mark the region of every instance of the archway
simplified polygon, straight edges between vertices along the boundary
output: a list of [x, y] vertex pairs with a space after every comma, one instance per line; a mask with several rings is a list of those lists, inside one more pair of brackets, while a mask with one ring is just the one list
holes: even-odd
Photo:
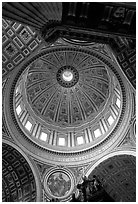
[[20, 151], [18, 147], [11, 143], [10, 142], [6, 143], [3, 142], [2, 147], [2, 175], [3, 173], [2, 182], [2, 197], [3, 201], [8, 202], [34, 202], [41, 201], [41, 188], [39, 183], [38, 176], [36, 173], [32, 164], [25, 154], [21, 151]]
[[118, 156], [117, 153], [113, 153], [107, 157], [104, 157], [100, 160], [92, 167], [91, 167], [87, 173], [88, 178], [92, 180], [93, 175], [96, 175], [103, 184], [104, 188], [109, 195], [117, 202], [121, 201], [124, 202], [135, 202], [136, 200], [136, 162], [135, 153], [129, 152], [130, 154], [126, 154], [126, 152], [118, 152]]

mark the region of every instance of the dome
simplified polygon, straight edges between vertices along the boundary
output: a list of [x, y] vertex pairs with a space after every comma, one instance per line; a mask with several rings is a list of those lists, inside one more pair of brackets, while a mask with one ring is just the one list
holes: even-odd
[[122, 106], [122, 97], [121, 88], [117, 79], [110, 67], [105, 63], [103, 58], [96, 52], [85, 48], [77, 48], [70, 46], [53, 46], [53, 47], [42, 51], [28, 62], [25, 66], [24, 72], [20, 76], [16, 85], [14, 101], [16, 118], [21, 128], [27, 137], [37, 144], [53, 151], [67, 152], [76, 151], [80, 151], [91, 148], [98, 144], [109, 136], [109, 134], [113, 129], [119, 118]]
[[99, 61], [94, 57], [83, 50], [77, 51], [78, 50], [67, 49], [63, 48], [63, 50], [59, 49], [60, 50], [52, 49], [50, 54], [45, 53], [40, 57], [36, 59], [34, 63], [31, 64], [27, 72], [25, 88], [28, 102], [33, 111], [44, 121], [49, 124], [52, 124], [57, 127], [74, 127], [82, 125], [96, 118], [96, 117], [103, 109], [107, 101], [109, 96], [110, 78], [107, 71], [106, 67]]
[[[136, 201], [136, 97], [136, 70], [135, 23], [136, 11], [135, 7], [126, 3], [111, 3], [69, 2], [65, 4], [65, 2], [9, 2], [2, 5], [2, 111], [2, 200], [8, 202], [75, 202], [125, 202]], [[100, 185], [92, 185], [94, 177]]]

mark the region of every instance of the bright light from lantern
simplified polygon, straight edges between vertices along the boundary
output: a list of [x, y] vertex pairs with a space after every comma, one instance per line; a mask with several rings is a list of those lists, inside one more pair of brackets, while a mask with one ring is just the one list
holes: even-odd
[[64, 71], [62, 75], [62, 76], [64, 80], [69, 82], [70, 81], [73, 79], [73, 75], [72, 72], [68, 71]]

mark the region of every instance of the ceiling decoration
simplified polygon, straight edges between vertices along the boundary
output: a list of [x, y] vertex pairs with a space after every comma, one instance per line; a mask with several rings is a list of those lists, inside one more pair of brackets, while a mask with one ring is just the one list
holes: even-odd
[[75, 178], [71, 171], [69, 169], [56, 167], [57, 168], [52, 168], [47, 171], [44, 177], [44, 186], [45, 192], [47, 199], [51, 199], [52, 198], [60, 200], [65, 201], [69, 200], [71, 198], [71, 194], [75, 186], [74, 187], [75, 182]]
[[80, 49], [67, 46], [66, 47], [58, 46], [46, 50], [37, 55], [28, 63], [25, 71], [18, 80], [15, 90], [14, 99], [14, 106], [15, 115], [19, 125], [25, 134], [31, 139], [49, 149], [67, 152], [72, 151], [75, 147], [79, 150], [94, 146], [102, 140], [106, 138], [109, 133], [113, 129], [119, 118], [122, 107], [122, 95], [121, 88], [117, 79], [110, 69], [98, 58], [98, 54], [85, 49]]
[[115, 39], [114, 39], [110, 45], [115, 55], [116, 59], [124, 73], [128, 79], [130, 83], [136, 90], [136, 43], [134, 40], [133, 44], [134, 44], [132, 48], [129, 44], [129, 43], [126, 38], [123, 38], [119, 37]]
[[136, 200], [136, 159], [134, 156], [128, 155], [117, 155], [119, 156], [115, 156], [108, 159], [99, 164], [92, 172], [89, 176], [90, 180], [91, 179], [93, 175], [97, 175], [104, 185], [104, 188], [109, 195], [116, 201], [114, 202], [135, 202]]
[[[39, 153], [38, 157], [44, 161], [45, 159], [55, 163], [59, 161], [64, 163], [71, 162], [77, 162], [82, 164], [82, 160], [89, 160], [93, 159], [100, 154], [104, 153], [110, 148], [121, 140], [124, 135], [125, 127], [122, 126], [122, 121], [128, 123], [131, 109], [127, 101], [131, 99], [129, 87], [123, 83], [123, 75], [115, 61], [110, 59], [113, 56], [107, 57], [108, 49], [104, 52], [99, 50], [103, 50], [105, 46], [98, 49], [98, 44], [94, 45], [93, 44], [86, 47], [65, 45], [67, 44], [63, 39], [64, 43], [58, 42], [50, 47], [46, 47], [39, 51], [35, 56], [28, 60], [20, 68], [16, 75], [12, 75], [5, 86], [5, 100], [9, 102], [4, 104], [5, 121], [12, 121], [12, 125], [8, 127], [13, 132], [13, 138], [22, 144], [29, 152], [32, 145], [31, 151], [35, 154], [39, 148]], [[125, 94], [125, 88], [127, 88], [128, 95]], [[123, 117], [125, 113], [128, 117]]]
[[[94, 174], [103, 179], [104, 187], [111, 197], [116, 201], [128, 202], [136, 200], [136, 164], [135, 157], [127, 155], [115, 156], [99, 164], [100, 158], [108, 157], [113, 150], [125, 150], [130, 149], [135, 152], [136, 132], [136, 126], [135, 111], [136, 103], [132, 85], [135, 89], [136, 81], [135, 19], [136, 9], [135, 4], [112, 2], [108, 3], [70, 2], [65, 3], [57, 2], [4, 2], [3, 6], [2, 35], [2, 72], [3, 101], [2, 110], [3, 114], [2, 121], [3, 144], [2, 153], [2, 167], [3, 181], [2, 197], [4, 202], [34, 202], [38, 201], [49, 202], [52, 198], [61, 201], [70, 201], [73, 193], [78, 194], [77, 184], [82, 182], [82, 177], [91, 171], [90, 179]], [[5, 143], [6, 141], [18, 145], [18, 150], [12, 146]], [[98, 161], [99, 165], [92, 171], [91, 169]], [[34, 162], [33, 167], [28, 158]]]
[[[126, 2], [123, 4], [112, 2], [114, 3], [93, 3], [85, 2], [87, 3], [73, 2], [62, 3], [58, 2], [18, 2], [7, 2], [3, 7], [3, 17], [32, 27], [32, 29], [37, 31], [42, 38], [48, 43], [54, 43], [59, 37], [63, 37], [77, 42], [77, 40], [86, 45], [87, 43], [92, 42], [105, 43], [111, 46], [116, 58], [122, 69], [124, 73], [134, 88], [136, 88], [136, 62], [135, 49], [136, 45], [135, 36], [136, 13], [135, 4], [127, 4]], [[7, 52], [12, 57], [18, 50], [14, 45], [18, 44], [17, 48], [22, 47], [22, 38], [20, 44], [20, 35], [19, 40], [15, 38], [14, 42], [6, 48], [6, 55], [3, 56], [3, 62], [7, 63], [6, 62], [6, 58]], [[13, 68], [14, 63], [9, 62], [3, 70], [3, 75], [7, 73], [6, 71], [8, 71]], [[23, 61], [24, 57], [24, 53], [20, 53], [15, 62], [19, 61], [19, 62]], [[119, 37], [123, 43], [127, 45], [124, 50], [124, 46], [120, 46], [118, 42]], [[12, 35], [12, 34], [9, 30], [7, 36]], [[29, 51], [25, 51], [26, 57], [28, 52]], [[36, 45], [35, 41], [32, 46]], [[92, 19], [96, 19], [96, 21], [92, 21]], [[116, 33], [117, 36], [112, 36]], [[94, 17], [98, 14], [97, 18]], [[6, 25], [5, 22], [2, 24]], [[3, 39], [6, 40], [5, 36]]]
[[31, 28], [27, 26], [23, 26], [23, 25], [16, 22], [13, 22], [8, 20], [2, 19], [2, 64], [2, 75], [4, 79], [6, 75], [7, 77], [7, 74], [27, 58], [35, 51], [38, 49], [42, 42], [42, 41], [41, 37], [37, 35], [35, 31]]
[[76, 47], [83, 47], [98, 51], [99, 52], [106, 56], [108, 58], [110, 58], [110, 60], [114, 61], [113, 55], [109, 47], [109, 45], [108, 47], [105, 43], [103, 44], [90, 41], [79, 40], [75, 39], [67, 38], [59, 38], [57, 41], [60, 43], [67, 45], [70, 45], [68, 46], [72, 45]]
[[7, 144], [3, 143], [2, 146], [2, 201], [5, 202], [35, 202], [36, 200], [36, 184], [34, 176], [32, 171], [28, 163], [25, 158], [21, 155], [21, 153], [11, 146]]
[[59, 172], [54, 172], [56, 173], [51, 174], [48, 179], [47, 181], [47, 185], [49, 193], [53, 195], [54, 196], [59, 197], [57, 198], [65, 196], [69, 191], [71, 186], [71, 182], [69, 177], [64, 173], [62, 172], [63, 173]]
[[58, 126], [68, 127], [72, 127], [80, 125], [95, 118], [98, 114], [103, 108], [109, 96], [109, 91], [110, 79], [107, 71], [105, 67], [95, 58], [81, 50], [79, 51], [70, 49], [66, 49], [57, 51], [54, 48], [51, 53], [44, 55], [30, 65], [27, 76], [26, 83], [26, 91], [28, 102], [35, 113], [39, 115], [42, 119], [48, 123]]

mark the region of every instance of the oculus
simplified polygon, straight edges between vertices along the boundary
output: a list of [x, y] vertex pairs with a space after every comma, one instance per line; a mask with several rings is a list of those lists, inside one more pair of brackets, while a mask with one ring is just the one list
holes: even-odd
[[72, 66], [66, 66], [62, 67], [58, 70], [57, 75], [57, 80], [59, 84], [63, 87], [68, 88], [72, 87], [78, 82], [79, 78], [79, 74], [77, 70]]

